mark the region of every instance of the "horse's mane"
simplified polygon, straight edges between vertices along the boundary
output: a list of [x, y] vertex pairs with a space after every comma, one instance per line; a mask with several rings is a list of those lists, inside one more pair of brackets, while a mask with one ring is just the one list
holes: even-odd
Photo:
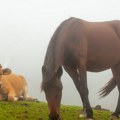
[[[58, 68], [61, 67], [62, 67], [62, 59], [63, 55], [62, 57], [63, 52], [62, 54], [63, 49], [61, 48], [62, 46], [62, 44], [58, 43], [58, 38], [60, 42], [60, 40], [62, 36], [61, 37], [60, 33], [64, 27], [64, 26], [69, 19], [64, 21], [58, 26], [58, 27], [54, 33], [49, 43], [46, 54], [44, 62], [44, 65], [43, 65], [47, 71], [47, 76], [46, 80], [43, 80], [42, 83], [41, 89], [44, 89], [44, 87], [50, 84], [51, 83], [52, 83], [51, 77], [52, 78], [54, 75], [56, 71], [57, 73]], [[59, 64], [58, 62], [59, 60]]]

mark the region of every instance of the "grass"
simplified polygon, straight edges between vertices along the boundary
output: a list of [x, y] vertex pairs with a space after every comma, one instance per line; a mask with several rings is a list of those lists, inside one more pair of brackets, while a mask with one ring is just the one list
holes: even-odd
[[[11, 102], [1, 101], [0, 104], [0, 120], [48, 120], [48, 113], [47, 104], [42, 102], [33, 102], [23, 101]], [[85, 118], [79, 118], [79, 115], [81, 108], [77, 106], [66, 106], [62, 105], [61, 108], [61, 116], [62, 120], [85, 120]], [[98, 111], [94, 110], [94, 114], [95, 120], [109, 120], [109, 117], [111, 113], [108, 111]]]

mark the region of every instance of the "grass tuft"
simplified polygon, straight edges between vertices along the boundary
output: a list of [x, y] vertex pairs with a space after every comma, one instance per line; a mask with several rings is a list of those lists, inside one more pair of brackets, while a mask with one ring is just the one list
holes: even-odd
[[[42, 102], [35, 102], [21, 101], [13, 102], [1, 101], [0, 104], [0, 120], [48, 120], [48, 111], [47, 104]], [[79, 115], [81, 108], [77, 106], [69, 106], [61, 105], [61, 110], [60, 112], [62, 120], [85, 120], [85, 118], [79, 118]], [[94, 114], [95, 120], [109, 120], [109, 118], [111, 114], [112, 113], [108, 111], [94, 110]]]

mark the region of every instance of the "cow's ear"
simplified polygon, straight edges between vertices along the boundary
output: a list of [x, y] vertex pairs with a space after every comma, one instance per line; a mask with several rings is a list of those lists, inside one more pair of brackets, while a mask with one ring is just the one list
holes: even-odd
[[2, 65], [0, 63], [0, 68], [2, 68]]
[[1, 89], [3, 85], [1, 81], [0, 82], [0, 87]]
[[3, 74], [3, 75], [7, 75], [11, 73], [12, 72], [11, 69], [7, 68], [3, 69], [2, 68]]

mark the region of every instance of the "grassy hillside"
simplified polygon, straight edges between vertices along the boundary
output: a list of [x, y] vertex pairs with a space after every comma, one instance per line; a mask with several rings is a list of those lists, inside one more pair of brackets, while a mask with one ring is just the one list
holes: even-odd
[[[31, 102], [25, 101], [9, 102], [2, 102], [4, 101], [0, 102], [0, 120], [48, 120], [48, 115], [47, 104], [42, 102]], [[61, 109], [61, 114], [62, 120], [85, 120], [84, 118], [80, 118], [78, 117], [79, 115], [80, 107], [72, 106], [63, 106], [62, 104]], [[111, 113], [107, 111], [94, 111], [94, 115], [96, 119], [97, 120], [109, 120], [109, 117]]]

